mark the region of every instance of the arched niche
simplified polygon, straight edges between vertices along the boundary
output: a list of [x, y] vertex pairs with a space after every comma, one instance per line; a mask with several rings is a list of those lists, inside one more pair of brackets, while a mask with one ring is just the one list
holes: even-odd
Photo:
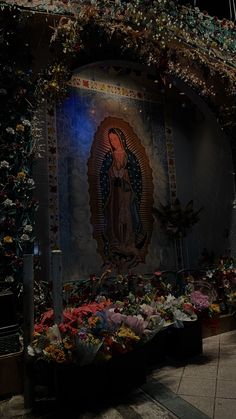
[[[75, 279], [103, 271], [104, 260], [99, 253], [91, 222], [91, 212], [87, 166], [96, 131], [103, 120], [108, 117], [119, 118], [130, 124], [145, 150], [151, 167], [153, 179], [153, 203], [155, 207], [165, 204], [178, 197], [184, 205], [193, 198], [195, 210], [204, 206], [199, 222], [188, 235], [184, 242], [184, 263], [187, 268], [197, 266], [199, 258], [204, 247], [218, 255], [228, 250], [231, 246], [230, 239], [232, 208], [232, 203], [234, 196], [233, 171], [230, 142], [218, 125], [215, 117], [203, 100], [177, 78], [164, 87], [157, 78], [144, 67], [130, 62], [107, 60], [82, 66], [75, 71], [72, 78], [70, 95], [56, 110], [48, 109], [46, 118], [47, 154], [45, 161], [40, 163], [46, 170], [38, 170], [38, 190], [41, 207], [39, 218], [45, 217], [45, 208], [49, 206], [49, 213], [47, 229], [37, 232], [45, 254], [53, 245], [62, 248], [64, 257], [64, 278]], [[145, 262], [137, 265], [136, 272], [149, 272], [159, 268], [176, 269], [176, 253], [174, 243], [169, 241], [159, 222], [154, 220]], [[47, 179], [47, 193], [45, 193], [46, 175]]]

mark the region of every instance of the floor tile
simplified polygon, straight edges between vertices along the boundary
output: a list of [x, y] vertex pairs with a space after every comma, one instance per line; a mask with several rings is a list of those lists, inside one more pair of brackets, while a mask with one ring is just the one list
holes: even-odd
[[214, 404], [214, 397], [210, 397], [196, 396], [183, 395], [182, 398], [204, 413], [211, 418], [213, 418]]
[[220, 337], [220, 345], [223, 344], [236, 345], [236, 334], [234, 330], [233, 332], [229, 332], [221, 334]]
[[220, 354], [221, 358], [223, 356], [232, 357], [236, 357], [236, 345], [221, 345], [220, 348]]
[[216, 380], [212, 379], [199, 378], [187, 377], [183, 377], [180, 383], [180, 386], [178, 392], [179, 395], [183, 395], [202, 396], [209, 396], [213, 397], [215, 394]]
[[206, 351], [217, 352], [219, 351], [220, 343], [218, 342], [213, 343], [215, 342], [207, 342], [209, 343], [204, 343], [203, 346], [203, 350], [204, 352]]
[[199, 377], [203, 378], [212, 379], [216, 378], [217, 374], [217, 365], [211, 365], [208, 364], [204, 365], [192, 365], [186, 366], [184, 370], [183, 377], [195, 377], [199, 378]]
[[220, 364], [218, 371], [218, 379], [227, 380], [236, 380], [236, 366], [227, 366]]
[[220, 368], [225, 367], [236, 367], [236, 355], [232, 356], [228, 357], [230, 356], [225, 356], [221, 355], [220, 358], [219, 362], [219, 366]]
[[230, 399], [217, 398], [215, 404], [215, 410], [214, 419], [232, 419], [236, 418], [236, 400]]
[[217, 365], [218, 363], [218, 353], [209, 353], [205, 352], [202, 357], [201, 362], [198, 363], [198, 365]]
[[162, 384], [169, 388], [172, 392], [177, 393], [179, 388], [181, 377], [167, 376], [165, 377], [160, 378], [156, 377], [153, 377], [156, 379]]
[[217, 358], [220, 350], [220, 348], [218, 344], [217, 346], [208, 344], [209, 345], [203, 345], [203, 353], [204, 355], [209, 357], [212, 358]]
[[218, 381], [217, 379], [217, 387], [216, 396], [222, 398], [231, 398], [236, 400], [236, 381], [234, 380], [223, 380], [219, 379]]
[[220, 335], [216, 335], [214, 336], [213, 336], [206, 338], [203, 339], [203, 344], [205, 344], [210, 343], [210, 344], [219, 342], [220, 338]]
[[176, 367], [172, 367], [166, 366], [168, 367], [165, 367], [158, 369], [155, 370], [152, 375], [156, 377], [154, 378], [163, 377], [167, 377], [171, 376], [176, 377], [182, 377], [184, 369], [184, 367], [174, 368]]

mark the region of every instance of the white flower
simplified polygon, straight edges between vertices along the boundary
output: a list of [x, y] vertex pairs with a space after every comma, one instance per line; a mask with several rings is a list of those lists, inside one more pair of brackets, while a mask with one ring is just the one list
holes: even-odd
[[26, 234], [22, 234], [21, 239], [22, 241], [26, 241], [30, 240], [30, 237]]
[[25, 225], [24, 230], [24, 232], [29, 232], [27, 233], [32, 232], [33, 228], [32, 225]]
[[8, 162], [4, 160], [5, 161], [1, 161], [0, 164], [0, 168], [9, 168], [10, 167], [9, 162]]
[[25, 126], [31, 126], [31, 122], [30, 121], [26, 119], [22, 119], [22, 124]]
[[15, 134], [15, 132], [13, 128], [11, 127], [7, 127], [6, 130], [7, 133], [11, 134]]
[[7, 198], [3, 203], [4, 206], [9, 207], [15, 205], [12, 200]]
[[33, 347], [29, 345], [27, 348], [27, 351], [28, 355], [33, 356], [35, 356], [35, 352], [33, 348], [31, 348]]
[[57, 324], [55, 324], [47, 329], [47, 334], [48, 339], [49, 337], [50, 343], [58, 343], [62, 342], [62, 340], [59, 328]]
[[35, 183], [33, 179], [31, 178], [30, 177], [27, 181], [28, 185], [34, 186]]
[[169, 294], [168, 295], [166, 298], [166, 303], [170, 303], [173, 302], [174, 304], [175, 300], [175, 297], [173, 295]]
[[8, 276], [5, 278], [5, 282], [9, 283], [13, 283], [14, 281], [14, 280], [13, 276]]

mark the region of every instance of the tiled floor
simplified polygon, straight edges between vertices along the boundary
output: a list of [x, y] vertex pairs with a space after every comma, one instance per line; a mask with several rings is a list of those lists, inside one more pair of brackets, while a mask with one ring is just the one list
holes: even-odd
[[203, 354], [190, 362], [178, 367], [170, 366], [157, 369], [153, 373], [153, 377], [160, 383], [164, 385], [175, 394], [189, 403], [211, 418], [218, 419], [232, 419], [236, 418], [236, 331], [234, 331], [204, 339], [203, 344]]

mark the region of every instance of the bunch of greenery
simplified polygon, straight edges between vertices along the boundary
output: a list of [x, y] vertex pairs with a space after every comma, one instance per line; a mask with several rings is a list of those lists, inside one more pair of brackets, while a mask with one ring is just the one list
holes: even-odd
[[176, 199], [173, 204], [161, 205], [160, 204], [160, 208], [153, 208], [153, 213], [156, 218], [160, 221], [167, 234], [170, 239], [174, 239], [178, 238], [185, 237], [194, 224], [195, 224], [200, 220], [199, 215], [203, 208], [201, 208], [194, 212], [193, 205], [193, 200], [189, 201], [186, 206], [182, 206], [180, 200]]

